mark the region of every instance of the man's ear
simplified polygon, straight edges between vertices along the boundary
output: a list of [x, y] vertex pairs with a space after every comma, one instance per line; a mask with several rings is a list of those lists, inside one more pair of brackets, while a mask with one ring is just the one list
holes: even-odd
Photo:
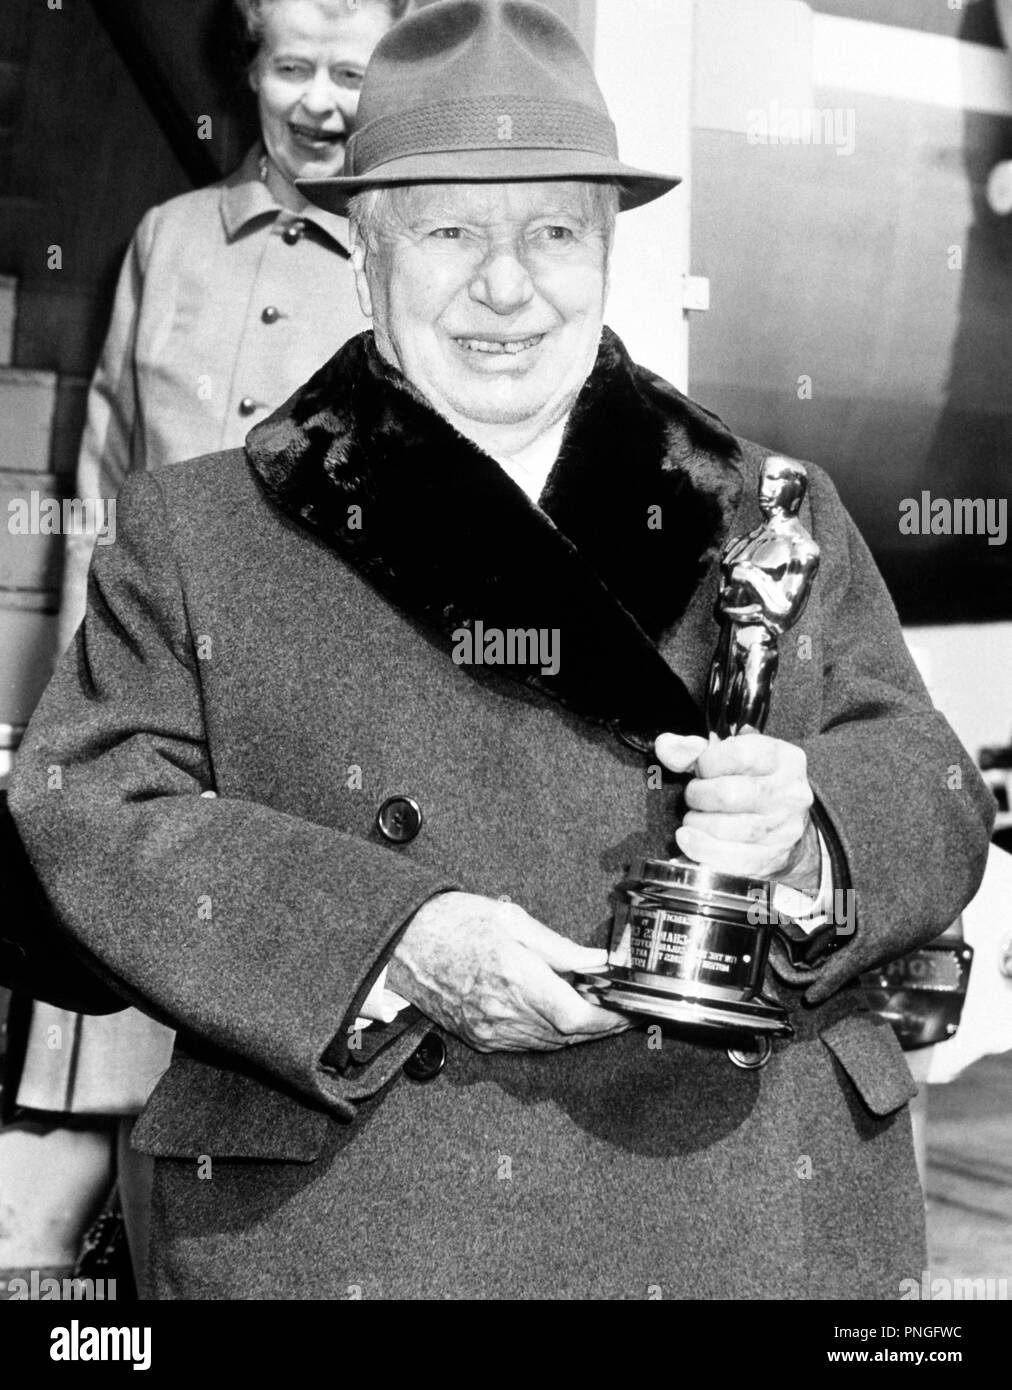
[[359, 304], [364, 315], [371, 318], [373, 314], [373, 308], [366, 268], [368, 252], [356, 226], [352, 224], [350, 231], [350, 253]]
[[259, 63], [259, 57], [256, 57], [250, 65], [247, 72], [247, 79], [249, 86], [254, 93], [258, 94], [260, 86]]

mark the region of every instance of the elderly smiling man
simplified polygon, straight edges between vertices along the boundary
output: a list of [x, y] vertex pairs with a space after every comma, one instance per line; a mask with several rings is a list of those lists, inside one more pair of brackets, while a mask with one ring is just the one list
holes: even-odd
[[[178, 1029], [176, 1055], [134, 1130], [134, 1148], [155, 1159], [148, 1294], [161, 1298], [890, 1297], [924, 1265], [922, 1213], [905, 1104], [914, 1089], [892, 1033], [865, 1012], [858, 974], [940, 932], [973, 893], [982, 869], [991, 810], [970, 760], [924, 695], [876, 570], [827, 479], [815, 468], [802, 518], [823, 551], [800, 642], [784, 644], [769, 731], [700, 745], [722, 545], [756, 525], [761, 451], [631, 360], [603, 320], [614, 215], [667, 191], [675, 180], [622, 165], [604, 103], [575, 40], [548, 10], [513, 0], [445, 0], [390, 32], [368, 70], [345, 174], [311, 189], [332, 208], [352, 196], [355, 273], [375, 331], [351, 341], [237, 451], [136, 477], [121, 496], [119, 539], [94, 557], [87, 619], [32, 722], [14, 780], [13, 807], [32, 858], [67, 929], [122, 995]], [[722, 1047], [648, 1029], [579, 995], [572, 974], [604, 964], [613, 886], [637, 855], [669, 855], [676, 845], [702, 863], [857, 894], [857, 930], [836, 953], [798, 965], [775, 953], [766, 984], [794, 1025], [763, 1069], [736, 1069]], [[558, 662], [460, 661], [461, 634], [532, 630], [556, 634]]]

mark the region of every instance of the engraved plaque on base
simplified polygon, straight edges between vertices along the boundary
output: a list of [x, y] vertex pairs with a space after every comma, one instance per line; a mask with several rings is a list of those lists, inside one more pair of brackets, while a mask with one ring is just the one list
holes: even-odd
[[707, 1036], [714, 1042], [741, 1040], [738, 1035], [774, 1037], [792, 1032], [784, 1009], [761, 993], [773, 928], [768, 909], [769, 886], [765, 881], [717, 873], [687, 860], [644, 859], [633, 865], [629, 876], [617, 886], [612, 948], [606, 973], [581, 975], [577, 987], [588, 997], [626, 1012], [661, 1020]]

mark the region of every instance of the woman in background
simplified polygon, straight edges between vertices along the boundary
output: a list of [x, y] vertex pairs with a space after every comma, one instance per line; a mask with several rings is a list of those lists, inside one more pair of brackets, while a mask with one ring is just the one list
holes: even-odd
[[[184, 194], [148, 211], [136, 231], [120, 274], [110, 327], [91, 386], [76, 483], [77, 497], [113, 499], [128, 474], [242, 444], [249, 429], [282, 402], [350, 337], [369, 326], [360, 311], [348, 258], [347, 222], [307, 202], [294, 186], [297, 179], [340, 173], [366, 66], [379, 39], [411, 8], [412, 0], [234, 0], [246, 47], [248, 81], [257, 98], [261, 138], [234, 173], [220, 184]], [[174, 1033], [132, 1009], [106, 1017], [85, 1017], [35, 1003], [17, 1105], [33, 1110], [99, 1117], [136, 1115], [171, 1058]], [[87, 571], [95, 536], [68, 536], [59, 632], [61, 651], [69, 644], [84, 614]], [[146, 1241], [145, 1167], [120, 1148], [120, 1191], [136, 1264]]]
[[[348, 264], [347, 221], [310, 205], [295, 188], [295, 179], [339, 174], [356, 112], [361, 79], [376, 42], [410, 7], [410, 0], [234, 0], [251, 50], [247, 78], [257, 98], [262, 139], [225, 182], [175, 198], [147, 212], [131, 243], [120, 277], [108, 336], [91, 386], [76, 485], [78, 498], [114, 498], [128, 473], [242, 444], [249, 429], [304, 382], [345, 340], [368, 326], [359, 308]], [[85, 578], [94, 537], [68, 537], [59, 649], [65, 648], [84, 613]]]

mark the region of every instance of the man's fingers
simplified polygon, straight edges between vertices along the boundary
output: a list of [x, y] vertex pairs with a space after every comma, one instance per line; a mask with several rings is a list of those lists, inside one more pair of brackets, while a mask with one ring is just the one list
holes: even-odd
[[577, 945], [536, 920], [517, 904], [450, 891], [430, 899], [415, 914], [398, 943], [389, 964], [389, 985], [434, 1020], [480, 1051], [551, 1049], [625, 1030], [631, 1023], [625, 1016], [583, 999], [562, 976], [568, 972], [597, 970], [607, 963], [607, 951]]
[[769, 776], [778, 772], [793, 761], [786, 749], [797, 754], [799, 765], [804, 766], [802, 750], [764, 735], [741, 733], [734, 737], [707, 743], [697, 759], [697, 770], [699, 778], [708, 779], [731, 775]]
[[693, 811], [709, 813], [740, 814], [761, 814], [768, 809], [770, 800], [769, 786], [761, 778], [749, 776], [721, 776], [706, 780], [699, 778], [694, 779], [685, 787], [685, 804]]
[[683, 826], [706, 834], [718, 840], [746, 845], [753, 844], [770, 848], [792, 848], [804, 832], [805, 821], [800, 809], [797, 814], [776, 816], [690, 811], [683, 818]]
[[788, 850], [721, 840], [696, 829], [683, 826], [676, 831], [676, 841], [679, 847], [689, 858], [715, 871], [742, 876], [768, 876], [778, 871], [789, 856]]
[[514, 940], [525, 946], [557, 973], [565, 973], [599, 968], [607, 962], [608, 953], [605, 949], [582, 946], [555, 932], [519, 908], [509, 919], [509, 929]]
[[813, 796], [807, 779], [793, 778], [783, 781], [771, 778], [743, 776], [714, 778], [710, 780], [695, 779], [686, 786], [685, 801], [690, 811], [712, 814], [753, 816], [775, 825], [792, 815], [805, 812], [812, 806]]
[[681, 736], [669, 733], [663, 733], [655, 740], [655, 752], [657, 757], [668, 770], [678, 773], [685, 772], [691, 769], [707, 745], [707, 740], [697, 736]]
[[528, 995], [528, 1002], [556, 1033], [575, 1039], [579, 1036], [597, 1036], [622, 1030], [631, 1023], [625, 1016], [588, 1001], [555, 973], [548, 971], [545, 977], [539, 981], [539, 987]]
[[587, 1038], [623, 1031], [630, 1021], [623, 1015], [587, 1001], [538, 956], [514, 942], [499, 962], [508, 972], [510, 983], [505, 990], [500, 983], [493, 994], [471, 995], [466, 1039], [483, 1050], [520, 1047], [555, 1048]]
[[557, 1051], [561, 1048], [591, 1042], [626, 1031], [635, 1026], [634, 1021], [620, 1014], [600, 1009], [600, 1014], [608, 1013], [615, 1024], [607, 1029], [580, 1033], [562, 1034], [541, 1023], [536, 1027], [520, 1028], [501, 1035], [493, 1045], [471, 1043], [479, 1052], [506, 1051]]

